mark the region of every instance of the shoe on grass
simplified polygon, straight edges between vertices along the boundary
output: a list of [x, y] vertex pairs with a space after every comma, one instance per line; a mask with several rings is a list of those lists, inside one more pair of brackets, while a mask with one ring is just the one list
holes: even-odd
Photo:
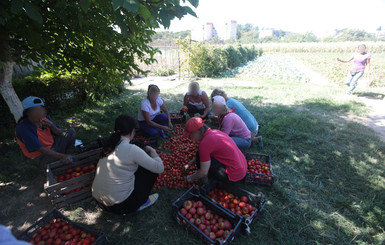
[[149, 196], [147, 201], [140, 207], [139, 208], [137, 211], [141, 211], [146, 208], [151, 206], [152, 205], [158, 200], [159, 196], [159, 194], [155, 193], [153, 194], [152, 194]]
[[258, 146], [261, 148], [263, 148], [263, 145], [262, 136], [258, 136], [257, 139], [258, 137]]

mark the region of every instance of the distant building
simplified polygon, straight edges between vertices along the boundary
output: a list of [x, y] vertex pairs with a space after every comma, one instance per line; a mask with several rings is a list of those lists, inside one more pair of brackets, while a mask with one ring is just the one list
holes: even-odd
[[220, 29], [219, 30], [219, 38], [223, 40], [236, 39], [237, 27], [237, 21], [232, 20], [232, 21], [225, 23], [223, 27]]
[[259, 38], [262, 39], [266, 37], [271, 37], [275, 36], [279, 38], [281, 37], [280, 31], [272, 29], [263, 29], [259, 31]]
[[233, 20], [232, 21], [225, 23], [221, 25], [218, 25], [219, 28], [217, 29], [212, 22], [208, 22], [199, 26], [192, 30], [191, 35], [192, 40], [201, 41], [206, 41], [211, 39], [215, 37], [219, 37], [220, 39], [225, 40], [232, 39], [230, 38], [236, 39], [237, 26], [237, 22]]

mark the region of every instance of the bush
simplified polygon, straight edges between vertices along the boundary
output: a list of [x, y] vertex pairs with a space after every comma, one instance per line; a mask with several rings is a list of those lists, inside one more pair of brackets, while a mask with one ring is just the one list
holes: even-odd
[[[94, 101], [122, 92], [124, 88], [122, 83], [118, 85], [94, 86], [91, 85], [91, 81], [85, 81], [85, 79], [79, 75], [75, 74], [61, 75], [48, 74], [40, 75], [31, 73], [27, 74], [14, 75], [12, 83], [16, 93], [21, 100], [29, 96], [36, 96], [44, 99], [48, 107], [48, 109], [53, 108], [56, 110], [65, 110], [71, 108], [77, 107], [81, 104], [88, 101]], [[13, 117], [11, 114], [7, 105], [3, 99], [0, 99], [0, 110], [4, 112], [2, 122], [13, 121]]]
[[231, 45], [224, 47], [215, 46], [202, 42], [191, 44], [186, 40], [179, 40], [178, 42], [184, 54], [185, 59], [183, 63], [183, 68], [192, 72], [193, 75], [199, 77], [209, 77], [218, 76], [222, 72], [228, 69], [232, 69], [258, 57], [262, 54], [255, 46], [250, 46], [248, 47], [240, 45], [235, 46]]

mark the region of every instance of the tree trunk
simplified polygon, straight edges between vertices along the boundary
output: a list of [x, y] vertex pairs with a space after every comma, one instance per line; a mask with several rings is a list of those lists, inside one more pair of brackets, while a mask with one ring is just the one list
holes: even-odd
[[22, 105], [12, 85], [13, 64], [14, 64], [10, 50], [9, 42], [9, 38], [5, 31], [1, 30], [2, 32], [0, 36], [0, 64], [2, 65], [0, 68], [0, 92], [3, 98], [7, 104], [16, 121], [16, 122], [21, 118], [23, 109], [22, 110]]
[[3, 98], [7, 104], [10, 110], [14, 117], [16, 122], [20, 119], [22, 115], [22, 111], [23, 111], [21, 102], [16, 93], [12, 85], [13, 61], [8, 61], [3, 63], [3, 65], [0, 69], [0, 92]]

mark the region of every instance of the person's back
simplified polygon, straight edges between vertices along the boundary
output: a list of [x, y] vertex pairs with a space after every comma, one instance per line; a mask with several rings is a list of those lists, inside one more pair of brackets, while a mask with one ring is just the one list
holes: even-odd
[[200, 143], [199, 150], [203, 156], [206, 151], [210, 151], [210, 155], [226, 166], [227, 172], [231, 181], [238, 181], [244, 178], [247, 171], [247, 162], [244, 156], [232, 139], [226, 134], [221, 131], [213, 129], [208, 129], [204, 135]]
[[234, 113], [228, 113], [223, 119], [220, 126], [220, 130], [231, 137], [237, 137], [245, 139], [249, 139], [251, 138], [251, 134], [245, 123], [241, 118], [241, 117]]
[[[130, 143], [126, 140], [123, 140], [110, 155], [99, 160], [97, 171], [92, 187], [93, 197], [97, 199], [105, 202], [111, 205], [124, 201], [132, 192], [134, 188], [135, 178], [135, 172], [137, 171], [139, 164], [147, 169], [147, 168], [154, 172], [159, 173], [163, 172], [164, 168], [161, 159], [153, 159], [147, 155], [144, 151], [135, 145]], [[151, 163], [155, 162], [155, 161], [159, 163], [155, 165]]]
[[234, 112], [243, 120], [250, 131], [252, 132], [256, 130], [257, 130], [258, 124], [255, 118], [250, 112], [242, 103], [237, 100], [233, 98], [228, 98], [226, 102], [226, 104], [230, 109], [234, 109]]

